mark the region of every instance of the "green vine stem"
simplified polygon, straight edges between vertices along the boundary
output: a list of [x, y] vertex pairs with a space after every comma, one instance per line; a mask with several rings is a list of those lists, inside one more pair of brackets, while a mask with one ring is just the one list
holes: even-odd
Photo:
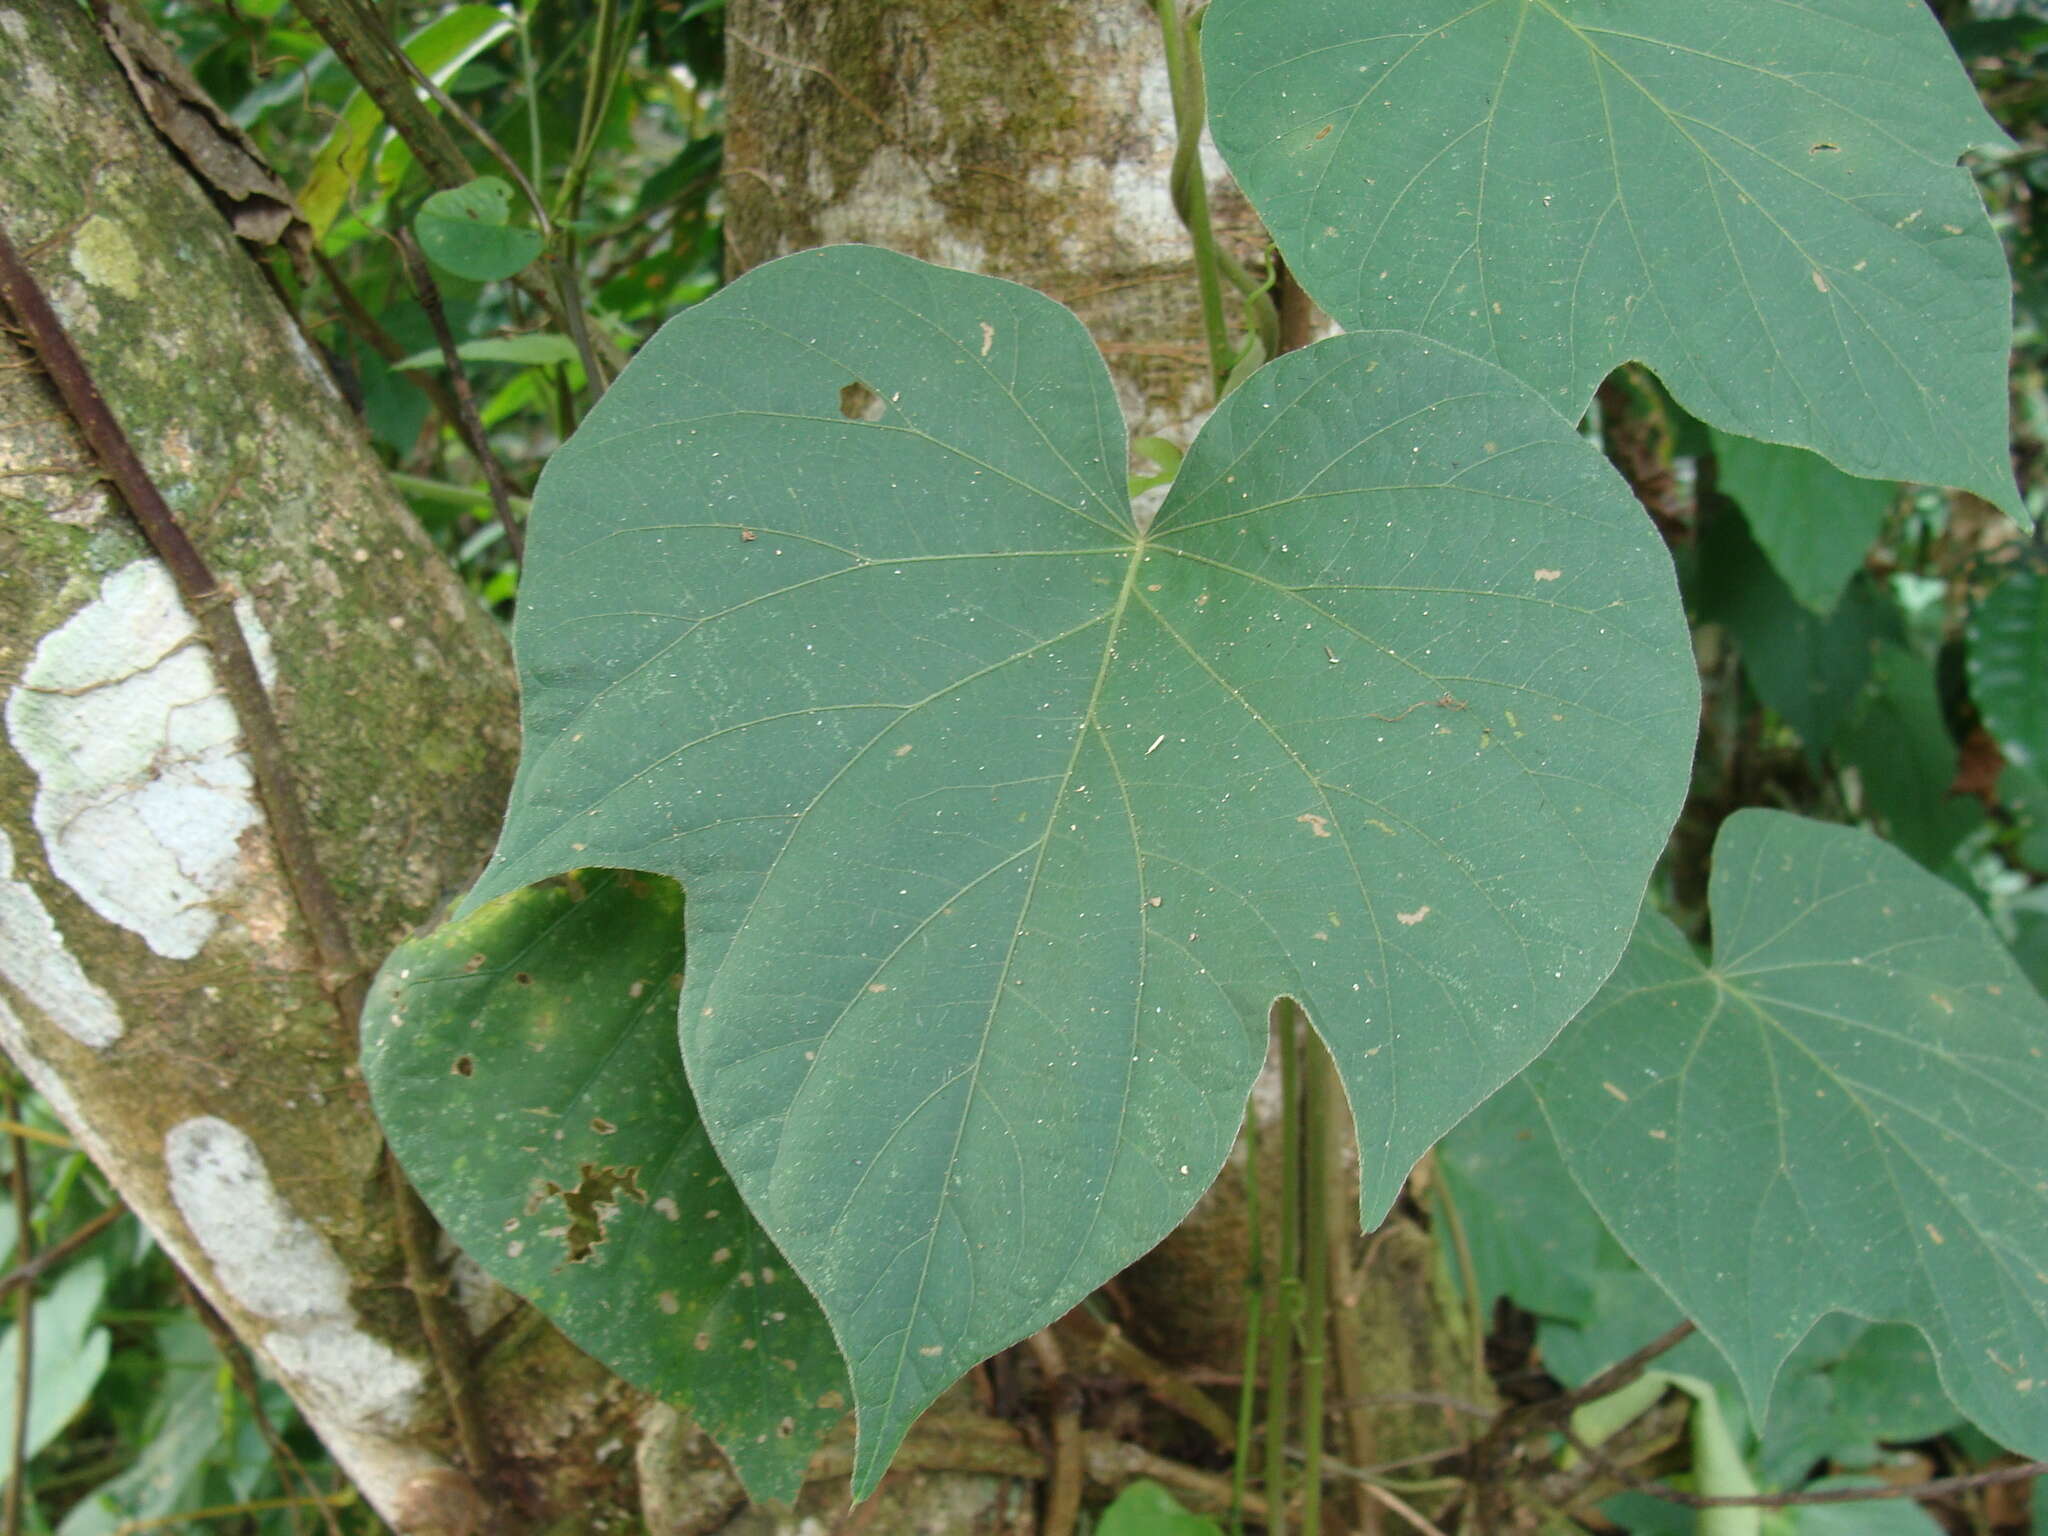
[[1245, 1150], [1245, 1192], [1248, 1233], [1247, 1269], [1244, 1287], [1245, 1338], [1238, 1405], [1229, 1517], [1234, 1536], [1241, 1536], [1254, 1439], [1254, 1411], [1266, 1300], [1260, 1190], [1260, 1135], [1256, 1112], [1247, 1113], [1243, 1130]]
[[1278, 1250], [1273, 1287], [1267, 1377], [1265, 1490], [1269, 1511], [1268, 1536], [1288, 1536], [1288, 1471], [1287, 1448], [1295, 1344], [1301, 1288], [1301, 1192], [1303, 1187], [1301, 1070], [1298, 1007], [1291, 998], [1282, 997], [1272, 1008], [1272, 1020], [1279, 1044], [1281, 1169]]
[[1177, 143], [1171, 174], [1172, 200], [1193, 241], [1195, 270], [1210, 361], [1211, 385], [1219, 400], [1237, 361], [1224, 312], [1219, 252], [1209, 212], [1200, 145], [1205, 113], [1197, 50], [1190, 47], [1193, 29], [1181, 18], [1179, 0], [1153, 0], [1164, 38], [1165, 55], [1175, 112]]
[[1329, 1282], [1330, 1208], [1323, 1194], [1329, 1181], [1332, 1139], [1336, 1126], [1335, 1104], [1341, 1096], [1330, 1055], [1312, 1031], [1306, 1043], [1307, 1054], [1301, 1132], [1302, 1293], [1300, 1411], [1304, 1457], [1302, 1528], [1310, 1536], [1321, 1533], [1326, 1403], [1326, 1367], [1331, 1318]]

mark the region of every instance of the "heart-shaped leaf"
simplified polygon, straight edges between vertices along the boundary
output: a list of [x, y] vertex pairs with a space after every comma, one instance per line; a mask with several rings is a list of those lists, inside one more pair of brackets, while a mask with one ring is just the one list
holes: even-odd
[[2038, 773], [2048, 771], [2048, 572], [2025, 562], [2012, 568], [1975, 609], [1968, 626], [1968, 666], [1971, 694], [2004, 753], [2015, 762]]
[[570, 1338], [640, 1387], [674, 1399], [720, 1444], [751, 1491], [761, 1497], [793, 1498], [818, 1439], [846, 1413], [844, 1368], [819, 1308], [745, 1208], [710, 1144], [684, 1078], [673, 1025], [684, 960], [682, 895], [670, 880], [608, 870], [591, 870], [514, 894], [397, 948], [381, 969], [364, 1012], [364, 1069], [379, 1119], [411, 1180], [455, 1241], [495, 1279], [537, 1304]]
[[1501, 363], [1576, 421], [1605, 373], [1631, 358], [1649, 364], [1693, 414], [1727, 432], [1814, 449], [1850, 474], [1968, 487], [2022, 517], [2007, 450], [2006, 372], [2011, 303], [2004, 256], [1960, 155], [1973, 145], [2003, 142], [1926, 5], [1888, 0], [1215, 0], [1204, 33], [1216, 143], [1306, 287], [1346, 327], [1410, 327]]
[[1871, 835], [1774, 812], [1741, 811], [1720, 830], [1710, 888], [1716, 960], [1704, 964], [1670, 921], [1648, 912], [1614, 979], [1528, 1075], [1574, 1175], [1615, 1235], [1729, 1357], [1760, 1419], [1781, 1365], [1818, 1318], [1831, 1310], [1917, 1326], [1932, 1344], [1948, 1396], [1985, 1431], [2030, 1455], [2048, 1454], [2048, 1046], [2048, 1011], [1969, 898]]
[[1048, 1322], [1169, 1232], [1222, 1165], [1265, 1050], [1269, 1005], [1291, 994], [1331, 1044], [1362, 1131], [1364, 1208], [1376, 1218], [1417, 1156], [1537, 1052], [1608, 974], [1686, 785], [1698, 694], [1668, 557], [1598, 452], [1524, 387], [1488, 363], [1402, 333], [1339, 337], [1261, 369], [1207, 423], [1148, 530], [1131, 521], [1123, 423], [1108, 372], [1077, 319], [1029, 290], [855, 247], [773, 262], [678, 318], [643, 349], [542, 479], [517, 631], [527, 749], [483, 900], [576, 863], [651, 867], [688, 886], [692, 952], [680, 1009], [684, 1057], [707, 1124], [748, 1201], [825, 1305], [849, 1363], [862, 1422], [856, 1487], [871, 1488], [913, 1416], [977, 1360]]
[[500, 178], [485, 175], [458, 187], [435, 193], [425, 200], [413, 224], [422, 250], [433, 263], [453, 275], [476, 281], [491, 281], [512, 277], [538, 257], [544, 242], [537, 230], [509, 225], [512, 189]]

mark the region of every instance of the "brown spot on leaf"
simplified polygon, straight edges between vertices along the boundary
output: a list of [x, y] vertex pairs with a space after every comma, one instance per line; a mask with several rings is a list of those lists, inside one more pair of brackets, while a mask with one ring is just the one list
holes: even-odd
[[1297, 822], [1309, 825], [1316, 838], [1327, 838], [1331, 836], [1328, 818], [1318, 815], [1305, 813], [1297, 817]]
[[468, 1078], [474, 1075], [474, 1062], [472, 1057], [466, 1054], [457, 1058], [452, 1065], [451, 1070], [452, 1074]]

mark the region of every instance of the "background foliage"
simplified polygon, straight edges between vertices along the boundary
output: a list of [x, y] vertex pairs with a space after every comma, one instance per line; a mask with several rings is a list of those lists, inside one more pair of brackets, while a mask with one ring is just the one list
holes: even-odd
[[[607, 368], [719, 286], [720, 0], [530, 0], [518, 6], [386, 5], [385, 21], [527, 178], [558, 237], [549, 249], [593, 323], [589, 339], [566, 334], [519, 280], [542, 248], [537, 218], [506, 166], [466, 139], [474, 170], [497, 181], [437, 199], [312, 30], [281, 0], [157, 0], [152, 12], [202, 82], [302, 195], [318, 239], [310, 271], [276, 257], [274, 272], [355, 399], [398, 484], [472, 588], [508, 618], [518, 572], [483, 469], [458, 427], [432, 319], [391, 236], [416, 230], [517, 519], [540, 469], [588, 408], [588, 358]], [[1676, 555], [1708, 693], [1690, 802], [1654, 888], [1683, 936], [1705, 931], [1708, 847], [1733, 813], [1761, 806], [1874, 829], [1952, 886], [2039, 987], [2048, 978], [2048, 548], [1969, 494], [1849, 478], [1813, 456], [1732, 438], [1692, 418], [1647, 372], [1626, 367], [1599, 386], [1587, 429], [1643, 496]], [[170, 1270], [39, 1104], [12, 1117], [29, 1190], [27, 1245], [15, 1210], [5, 1263], [62, 1253], [15, 1294], [35, 1297], [35, 1361], [25, 1530], [104, 1534], [175, 1516], [238, 1532], [371, 1530], [284, 1401], [198, 1319]], [[1495, 1327], [1497, 1380], [1511, 1394], [1541, 1371], [1570, 1387], [1660, 1333], [1678, 1313], [1584, 1203], [1528, 1087], [1500, 1094], [1446, 1143], [1435, 1198], [1458, 1211], [1469, 1245], [1444, 1259]], [[1755, 1486], [1784, 1487], [1858, 1473], [1913, 1476], [1993, 1465], [2002, 1449], [1951, 1406], [1918, 1334], [1835, 1314], [1795, 1349], [1770, 1419], [1753, 1423], [1722, 1357], [1695, 1339], [1661, 1362], [1712, 1410], [1666, 1464], [1681, 1478], [1703, 1475], [1720, 1445]], [[1971, 160], [2014, 269], [2018, 331], [2010, 383], [2021, 493], [2038, 526], [2048, 507], [2048, 160], [2048, 16], [2033, 5], [1934, 6], [2012, 148]], [[1778, 1532], [2022, 1530], [2028, 1515], [2013, 1499], [1976, 1495], [1927, 1510], [1905, 1505], [1790, 1510], [1768, 1517]], [[1202, 1528], [1154, 1490], [1132, 1490], [1099, 1527], [1128, 1536]], [[1606, 1507], [1623, 1529], [1693, 1530], [1695, 1515], [1627, 1494]], [[1946, 337], [1933, 335], [1914, 365], [1939, 369]]]

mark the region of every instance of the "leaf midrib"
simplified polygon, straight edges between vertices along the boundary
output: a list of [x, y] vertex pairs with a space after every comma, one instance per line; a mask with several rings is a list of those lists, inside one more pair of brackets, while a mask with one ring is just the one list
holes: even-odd
[[[974, 1062], [962, 1075], [967, 1084], [952, 1145], [944, 1163], [948, 1172], [957, 1165], [961, 1144], [978, 1093], [983, 1064], [1029, 912], [1035, 899], [1060, 809], [1069, 794], [1081, 752], [1091, 730], [1108, 740], [1096, 713], [1149, 544], [1146, 531], [1134, 534], [1122, 586], [1108, 616], [1108, 628], [1084, 717], [1075, 730], [1074, 741], [1058, 792], [1053, 795], [1037, 845], [1037, 852], [984, 1019]], [[923, 1259], [891, 1377], [888, 1404], [893, 1417], [900, 1402], [915, 1320], [925, 1314], [924, 1300], [939, 1231], [951, 1195], [951, 1177], [940, 1179], [930, 1227], [922, 1239]], [[861, 1436], [861, 1462], [866, 1471], [879, 1441], [867, 1435]], [[1142, 973], [1136, 985], [1143, 987]]]

